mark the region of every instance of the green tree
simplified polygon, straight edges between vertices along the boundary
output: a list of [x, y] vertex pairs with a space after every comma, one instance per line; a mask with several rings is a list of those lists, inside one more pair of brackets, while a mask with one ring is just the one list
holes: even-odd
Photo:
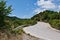
[[9, 6], [6, 5], [6, 1], [0, 1], [0, 28], [5, 28], [5, 22], [4, 22], [6, 18], [6, 16], [10, 14], [12, 10], [11, 7], [11, 5]]

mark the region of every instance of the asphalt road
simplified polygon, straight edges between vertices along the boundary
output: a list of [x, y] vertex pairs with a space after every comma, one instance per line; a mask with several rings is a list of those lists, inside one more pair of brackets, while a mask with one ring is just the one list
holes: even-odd
[[60, 40], [60, 31], [58, 31], [52, 28], [51, 27], [48, 23], [40, 22], [39, 22], [35, 25], [31, 26], [23, 28], [23, 29], [26, 33], [36, 37], [41, 38], [45, 40]]

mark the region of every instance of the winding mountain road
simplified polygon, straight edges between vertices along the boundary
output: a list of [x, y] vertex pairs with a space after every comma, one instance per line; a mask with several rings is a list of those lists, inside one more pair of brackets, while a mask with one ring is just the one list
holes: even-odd
[[31, 26], [23, 28], [23, 29], [26, 33], [36, 37], [41, 38], [45, 40], [60, 40], [60, 31], [52, 28], [51, 27], [48, 23], [40, 22], [39, 22], [35, 25]]

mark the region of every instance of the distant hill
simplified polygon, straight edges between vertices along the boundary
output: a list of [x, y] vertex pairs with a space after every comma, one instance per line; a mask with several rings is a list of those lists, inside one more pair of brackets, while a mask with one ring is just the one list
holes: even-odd
[[23, 19], [13, 16], [14, 17], [6, 16], [6, 20], [5, 18], [6, 22], [6, 24], [12, 26], [13, 28], [17, 27], [21, 25], [26, 25], [26, 26], [35, 24], [36, 23], [35, 20], [27, 19]]

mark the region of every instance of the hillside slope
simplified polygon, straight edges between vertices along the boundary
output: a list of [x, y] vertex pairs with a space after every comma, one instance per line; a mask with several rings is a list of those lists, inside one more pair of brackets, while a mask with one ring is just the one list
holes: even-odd
[[57, 29], [60, 30], [60, 12], [57, 12], [46, 10], [42, 12], [41, 12], [38, 14], [34, 15], [31, 19], [36, 20], [34, 21], [39, 21], [48, 22], [52, 27]]

